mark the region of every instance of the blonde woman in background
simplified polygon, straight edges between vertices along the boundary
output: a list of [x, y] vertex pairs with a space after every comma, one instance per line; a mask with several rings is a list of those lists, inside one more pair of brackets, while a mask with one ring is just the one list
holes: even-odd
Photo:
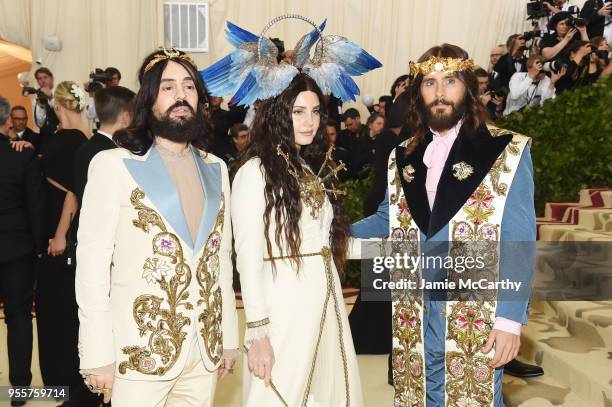
[[74, 259], [69, 260], [67, 256], [67, 236], [71, 221], [77, 209], [77, 199], [73, 192], [74, 159], [78, 148], [89, 138], [90, 134], [83, 119], [83, 112], [87, 105], [87, 94], [75, 83], [68, 80], [57, 85], [54, 95], [54, 110], [60, 122], [60, 128], [52, 137], [45, 151], [41, 164], [46, 181], [45, 186], [45, 213], [46, 231], [49, 242], [47, 251], [43, 256], [36, 292], [36, 306], [40, 367], [43, 381], [46, 386], [70, 386], [70, 401], [63, 404], [84, 407], [98, 405], [97, 396], [91, 394], [86, 388], [79, 374], [79, 368], [77, 344], [78, 334], [78, 321], [74, 285]]

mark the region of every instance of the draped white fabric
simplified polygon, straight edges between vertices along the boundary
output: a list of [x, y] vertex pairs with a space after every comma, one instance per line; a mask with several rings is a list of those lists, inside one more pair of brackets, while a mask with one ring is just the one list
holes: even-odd
[[[356, 80], [363, 94], [368, 93], [376, 97], [388, 93], [394, 78], [408, 71], [408, 61], [417, 59], [428, 47], [445, 42], [456, 44], [466, 49], [478, 64], [486, 68], [491, 47], [504, 41], [511, 34], [528, 30], [530, 25], [526, 22], [526, 0], [244, 0], [210, 0], [210, 52], [191, 54], [202, 69], [226, 54], [231, 49], [225, 40], [224, 25], [227, 20], [258, 34], [270, 19], [283, 13], [300, 13], [318, 22], [328, 17], [326, 32], [345, 36], [358, 43], [381, 61], [384, 67]], [[122, 85], [137, 89], [136, 72], [144, 56], [163, 43], [163, 0], [0, 0], [0, 38], [32, 49], [33, 59], [42, 58], [43, 64], [53, 70], [57, 81], [69, 79], [84, 82], [92, 68], [114, 66], [123, 73]], [[305, 23], [296, 20], [277, 23], [267, 34], [284, 39], [286, 48], [290, 49], [309, 28]], [[44, 49], [44, 36], [58, 35], [64, 44], [60, 52], [51, 52]], [[583, 0], [573, 0], [574, 4], [582, 5]]]

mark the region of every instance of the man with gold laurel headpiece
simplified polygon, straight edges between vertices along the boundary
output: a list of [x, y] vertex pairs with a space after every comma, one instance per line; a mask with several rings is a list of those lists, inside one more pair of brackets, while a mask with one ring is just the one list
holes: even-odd
[[[487, 124], [486, 108], [478, 101], [478, 82], [473, 72], [474, 64], [465, 51], [455, 45], [443, 44], [430, 49], [410, 68], [413, 76], [408, 124], [413, 134], [390, 154], [388, 165], [388, 192], [377, 213], [353, 225], [352, 234], [362, 239], [388, 237], [387, 254], [403, 254], [423, 260], [411, 271], [396, 264], [389, 269], [390, 283], [413, 282], [404, 289], [392, 289], [393, 337], [392, 363], [396, 406], [418, 407], [503, 406], [501, 390], [503, 366], [517, 355], [520, 343], [521, 324], [526, 323], [531, 280], [535, 262], [535, 224], [533, 172], [528, 138]], [[519, 289], [508, 282], [520, 282]], [[435, 283], [443, 289], [434, 290]]]
[[162, 48], [146, 57], [139, 71], [140, 89], [135, 99], [134, 118], [129, 127], [114, 134], [114, 141], [121, 148], [99, 152], [91, 162], [82, 205], [78, 235], [76, 286], [80, 325], [79, 346], [81, 372], [90, 391], [101, 394], [116, 407], [179, 405], [209, 406], [213, 404], [216, 382], [233, 371], [233, 365], [238, 353], [237, 316], [232, 281], [230, 205], [228, 172], [224, 162], [206, 151], [213, 134], [205, 116], [207, 97], [203, 82], [193, 61], [183, 52]]

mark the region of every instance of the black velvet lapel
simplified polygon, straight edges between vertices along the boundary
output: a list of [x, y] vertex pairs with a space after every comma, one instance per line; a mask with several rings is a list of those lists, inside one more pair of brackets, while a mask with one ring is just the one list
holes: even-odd
[[[484, 124], [473, 134], [467, 134], [462, 127], [457, 138], [450, 151], [437, 188], [436, 197], [427, 229], [422, 227], [423, 231], [427, 230], [427, 238], [432, 237], [447, 224], [460, 209], [480, 184], [504, 149], [512, 139], [512, 134], [493, 137]], [[453, 176], [453, 165], [464, 161], [473, 168], [474, 172], [466, 179], [461, 181]], [[424, 180], [423, 182], [423, 191], [425, 191]], [[427, 203], [427, 198], [425, 193], [425, 203]]]
[[[425, 143], [419, 145], [408, 155], [406, 155], [406, 149], [400, 145], [396, 149], [397, 170], [399, 173], [402, 187], [412, 216], [421, 231], [427, 231], [430, 220], [430, 216], [431, 212], [429, 206], [425, 184], [427, 172], [427, 168], [423, 162], [423, 156], [426, 148], [432, 139], [432, 134], [427, 134]], [[415, 171], [414, 178], [411, 182], [407, 182], [403, 176], [403, 168], [411, 164]]]

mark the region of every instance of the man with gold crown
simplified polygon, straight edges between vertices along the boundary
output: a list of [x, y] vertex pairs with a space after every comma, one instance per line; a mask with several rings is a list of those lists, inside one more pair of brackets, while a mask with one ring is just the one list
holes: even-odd
[[115, 134], [114, 140], [120, 148], [99, 153], [91, 162], [82, 205], [78, 235], [76, 286], [80, 325], [79, 351], [81, 372], [90, 390], [101, 394], [116, 407], [177, 405], [212, 406], [217, 379], [231, 373], [238, 350], [237, 316], [232, 281], [230, 205], [228, 173], [224, 162], [206, 151], [213, 134], [205, 118], [207, 96], [203, 82], [193, 61], [183, 52], [164, 48], [146, 57], [139, 71], [140, 89], [135, 100], [135, 117], [129, 127]]
[[[486, 109], [478, 100], [478, 82], [472, 71], [474, 64], [465, 51], [455, 45], [443, 44], [427, 50], [411, 68], [412, 82], [409, 123], [413, 135], [390, 154], [388, 166], [388, 192], [377, 213], [353, 225], [352, 234], [360, 238], [389, 237], [391, 252], [426, 258], [445, 258], [444, 265], [420, 262], [418, 267], [409, 272], [396, 265], [389, 269], [391, 282], [410, 281], [416, 283], [406, 289], [392, 291], [393, 333], [392, 359], [396, 406], [503, 406], [501, 390], [503, 366], [517, 355], [520, 343], [521, 324], [526, 324], [531, 278], [535, 263], [535, 225], [533, 172], [528, 138], [486, 124]], [[520, 282], [521, 290], [505, 290], [499, 283], [504, 281]], [[445, 290], [420, 289], [424, 283], [443, 282]], [[470, 266], [457, 260], [470, 257], [475, 260]], [[483, 285], [462, 285], [476, 281]]]

